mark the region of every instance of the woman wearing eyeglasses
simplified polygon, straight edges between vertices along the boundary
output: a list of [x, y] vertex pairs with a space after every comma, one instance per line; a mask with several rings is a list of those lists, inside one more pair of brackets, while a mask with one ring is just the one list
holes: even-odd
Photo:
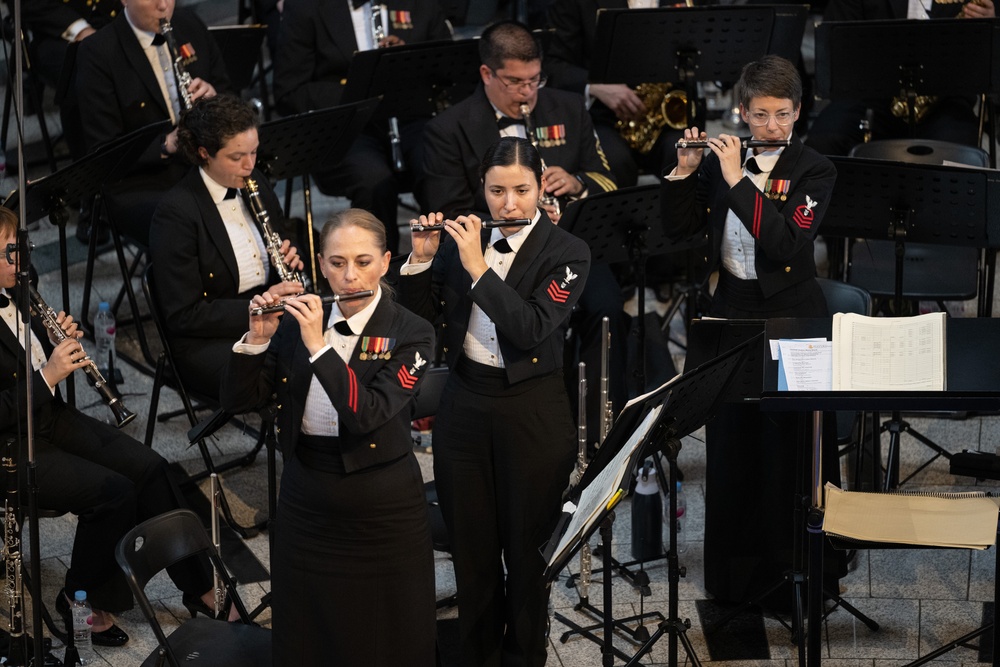
[[[709, 232], [708, 271], [718, 271], [719, 279], [708, 314], [728, 319], [764, 319], [776, 317], [827, 317], [827, 306], [816, 277], [813, 241], [829, 204], [836, 177], [835, 167], [828, 159], [802, 144], [792, 129], [800, 111], [802, 84], [794, 65], [778, 56], [767, 56], [745, 66], [736, 87], [741, 115], [755, 141], [791, 141], [787, 146], [743, 150], [741, 137], [723, 134], [713, 139], [695, 127], [685, 129], [685, 140], [707, 140], [709, 148], [678, 148], [678, 166], [660, 183], [665, 230], [674, 239], [702, 231]], [[707, 427], [705, 588], [719, 599], [743, 601], [765, 589], [790, 563], [792, 528], [791, 517], [794, 477], [795, 416], [763, 414], [755, 407], [725, 405]]]

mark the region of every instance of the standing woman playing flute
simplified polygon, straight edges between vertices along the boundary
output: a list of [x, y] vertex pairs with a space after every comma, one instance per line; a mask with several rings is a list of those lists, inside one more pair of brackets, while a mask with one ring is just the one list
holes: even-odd
[[400, 273], [400, 302], [431, 321], [445, 315], [444, 350], [451, 371], [435, 421], [435, 479], [445, 522], [450, 532], [458, 592], [461, 665], [544, 665], [546, 658], [547, 587], [542, 575], [545, 563], [538, 549], [551, 535], [575, 456], [575, 430], [563, 375], [563, 347], [567, 320], [583, 289], [591, 263], [587, 244], [552, 223], [538, 207], [542, 170], [538, 153], [528, 140], [504, 136], [487, 150], [479, 171], [492, 218], [530, 218], [532, 225], [481, 230], [481, 220], [473, 214], [446, 221], [440, 212], [419, 217], [420, 226], [444, 224], [444, 231], [413, 231], [413, 251]]
[[320, 239], [319, 268], [334, 293], [345, 296], [371, 289], [374, 295], [323, 305], [320, 295], [306, 294], [288, 298], [269, 292], [253, 297], [250, 308], [284, 302], [284, 311], [249, 316], [249, 331], [234, 347], [222, 380], [222, 405], [240, 413], [274, 401], [277, 407], [276, 430], [284, 460], [272, 556], [274, 665], [385, 667], [432, 667], [435, 657], [435, 590], [431, 543], [422, 477], [412, 450], [410, 425], [415, 389], [434, 353], [432, 325], [394, 303], [383, 280], [390, 260], [383, 224], [367, 211], [348, 208], [325, 223]]

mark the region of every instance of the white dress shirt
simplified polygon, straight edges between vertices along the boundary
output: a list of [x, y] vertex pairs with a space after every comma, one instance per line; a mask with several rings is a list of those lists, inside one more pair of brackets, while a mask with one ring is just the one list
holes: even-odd
[[239, 194], [231, 199], [225, 199], [228, 188], [219, 184], [200, 167], [200, 173], [209, 195], [216, 205], [225, 227], [236, 258], [239, 271], [239, 283], [238, 292], [243, 293], [255, 287], [266, 284], [270, 270], [270, 261], [263, 238], [245, 203]]
[[181, 111], [176, 80], [166, 43], [154, 47], [153, 43], [156, 33], [147, 32], [137, 28], [132, 22], [125, 10], [125, 16], [152, 68], [169, 111], [172, 124], [176, 125]]

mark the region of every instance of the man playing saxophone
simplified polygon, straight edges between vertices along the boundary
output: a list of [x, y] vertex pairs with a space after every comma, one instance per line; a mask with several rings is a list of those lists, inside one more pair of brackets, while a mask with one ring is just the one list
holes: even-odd
[[[93, 643], [102, 646], [121, 646], [130, 639], [114, 622], [112, 614], [132, 608], [133, 598], [113, 555], [120, 538], [138, 522], [179, 507], [179, 494], [163, 457], [113, 426], [94, 419], [64, 402], [58, 385], [74, 372], [85, 368], [90, 361], [78, 339], [83, 335], [73, 317], [61, 312], [54, 315], [63, 336], [47, 335], [38, 316], [31, 318], [32, 339], [27, 348], [20, 313], [11, 300], [18, 281], [17, 216], [7, 208], [0, 208], [0, 393], [0, 441], [14, 439], [21, 450], [13, 455], [24, 489], [24, 472], [27, 468], [25, 438], [28, 417], [25, 404], [26, 387], [32, 392], [35, 460], [38, 507], [74, 513], [78, 519], [70, 566], [65, 576], [65, 591], [85, 590], [93, 607]], [[213, 600], [212, 579], [207, 562], [190, 558], [168, 569], [171, 577], [184, 594], [185, 604], [206, 610]], [[61, 591], [54, 606], [66, 619], [70, 614], [69, 599]], [[23, 373], [26, 355], [33, 369], [27, 379]]]
[[[197, 167], [169, 192], [152, 217], [150, 235], [154, 277], [153, 294], [166, 320], [167, 334], [176, 355], [177, 370], [187, 385], [203, 394], [218, 396], [219, 379], [233, 341], [245, 332], [247, 300], [266, 291], [281, 296], [301, 293], [304, 285], [296, 279], [304, 264], [289, 239], [291, 228], [266, 177], [255, 169], [258, 119], [252, 105], [232, 96], [224, 95], [197, 101], [192, 109], [181, 116], [178, 139], [182, 150]], [[258, 205], [270, 222], [265, 234], [253, 212]], [[252, 200], [246, 189], [246, 179], [253, 179], [257, 190]]]

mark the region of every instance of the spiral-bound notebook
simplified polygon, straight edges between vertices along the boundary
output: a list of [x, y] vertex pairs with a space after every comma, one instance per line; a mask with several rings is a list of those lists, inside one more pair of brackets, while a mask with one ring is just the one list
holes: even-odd
[[998, 515], [998, 499], [979, 492], [940, 494], [847, 492], [827, 482], [823, 531], [831, 535], [869, 542], [956, 548], [986, 549], [996, 542]]

